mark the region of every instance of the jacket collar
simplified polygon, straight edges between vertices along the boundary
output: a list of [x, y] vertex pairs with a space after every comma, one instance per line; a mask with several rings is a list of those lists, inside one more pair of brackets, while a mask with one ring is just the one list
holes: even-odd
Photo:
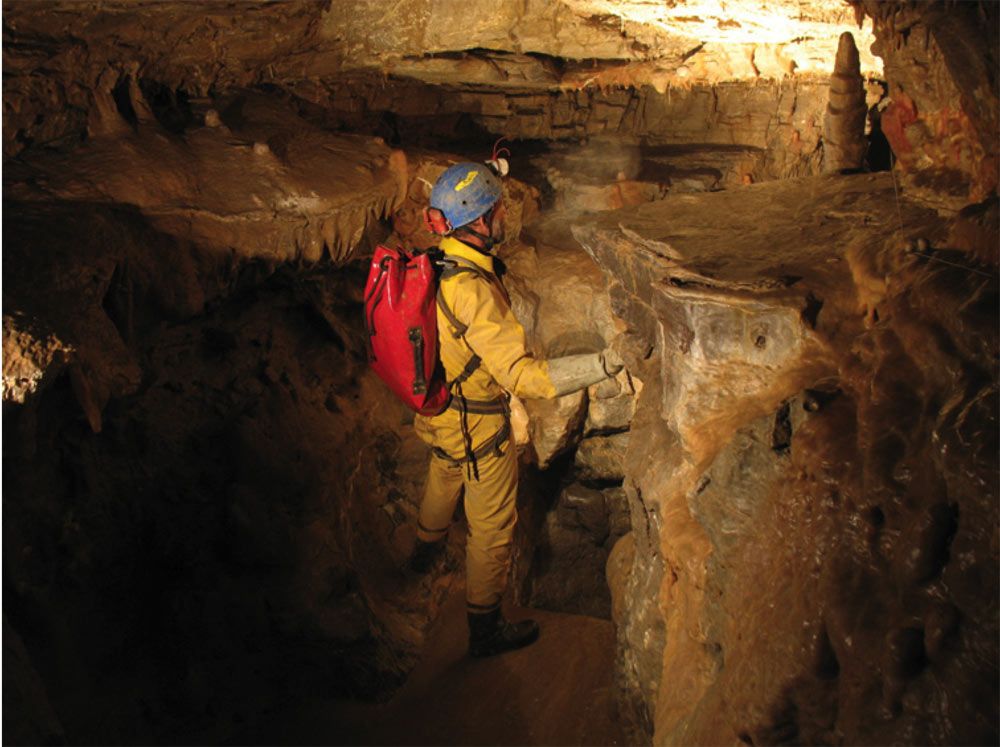
[[492, 274], [494, 273], [494, 260], [492, 256], [485, 255], [470, 247], [454, 237], [446, 236], [440, 242], [439, 247], [445, 254], [460, 258], [475, 265]]

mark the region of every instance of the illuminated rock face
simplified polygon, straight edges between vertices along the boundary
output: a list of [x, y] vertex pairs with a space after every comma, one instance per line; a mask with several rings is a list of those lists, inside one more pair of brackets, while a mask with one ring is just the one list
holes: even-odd
[[[977, 651], [995, 646], [998, 585], [988, 537], [996, 523], [996, 282], [987, 275], [910, 255], [900, 241], [875, 226], [897, 210], [888, 175], [781, 181], [740, 191], [668, 198], [583, 224], [574, 233], [608, 273], [615, 310], [633, 329], [655, 336], [656, 351], [649, 361], [625, 462], [634, 529], [647, 548], [636, 548], [628, 581], [619, 583], [621, 668], [655, 721], [655, 743], [956, 742], [995, 738], [992, 697], [983, 698], [976, 683], [988, 678], [993, 664], [976, 664]], [[934, 239], [943, 237], [935, 215], [904, 200], [898, 208], [909, 229]], [[665, 630], [651, 645], [640, 630]], [[739, 254], [721, 240], [740, 235]], [[657, 519], [637, 528], [637, 512]]]
[[[751, 4], [692, 1], [658, 6], [643, 2], [608, 3], [598, 0], [566, 0], [537, 4], [481, 2], [460, 5], [411, 0], [387, 8], [381, 1], [259, 3], [201, 8], [186, 2], [163, 2], [138, 10], [133, 2], [108, 2], [95, 9], [57, 0], [49, 3], [14, 2], [5, 13], [6, 84], [3, 152], [11, 155], [32, 144], [76, 141], [125, 126], [104, 115], [126, 96], [137, 102], [142, 91], [150, 103], [136, 107], [135, 117], [170, 119], [170, 103], [194, 104], [218, 92], [266, 84], [279, 87], [330, 110], [363, 119], [370, 110], [391, 111], [394, 116], [468, 114], [500, 134], [522, 137], [572, 137], [631, 128], [643, 136], [670, 133], [679, 112], [667, 105], [671, 127], [655, 121], [663, 93], [682, 101], [691, 86], [708, 93], [714, 84], [740, 82], [739, 95], [755, 96], [754, 85], [781, 82], [786, 93], [808, 99], [815, 82], [824, 88], [840, 33], [850, 30], [859, 35], [863, 74], [879, 74], [879, 61], [869, 53], [870, 31], [857, 29], [849, 6], [824, 0]], [[762, 123], [724, 122], [724, 129], [763, 130]], [[803, 133], [804, 146], [811, 150], [816, 143]], [[724, 104], [720, 110], [731, 117], [732, 107]], [[36, 74], [44, 59], [46, 73]]]
[[[482, 157], [499, 134], [513, 139], [514, 178], [505, 183], [511, 240], [501, 249], [514, 308], [538, 356], [598, 350], [629, 328], [628, 373], [557, 403], [513, 403], [523, 474], [515, 599], [552, 610], [612, 617], [622, 716], [637, 743], [995, 743], [997, 643], [997, 203], [996, 9], [991, 5], [809, 2], [444, 2], [80, 3], [6, 3], [4, 7], [4, 194], [5, 675], [20, 685], [4, 726], [17, 742], [235, 742], [302, 697], [386, 697], [411, 668], [446, 595], [461, 588], [462, 522], [453, 530], [446, 558], [424, 579], [404, 575], [428, 455], [406, 412], [367, 371], [360, 309], [365, 260], [376, 242], [432, 247], [420, 214], [433, 179], [454, 160]], [[831, 92], [856, 131], [863, 106], [857, 85], [829, 85], [842, 32], [855, 34], [860, 77], [885, 73], [867, 88], [897, 162], [896, 175], [816, 176], [856, 166], [859, 144], [823, 130]]]

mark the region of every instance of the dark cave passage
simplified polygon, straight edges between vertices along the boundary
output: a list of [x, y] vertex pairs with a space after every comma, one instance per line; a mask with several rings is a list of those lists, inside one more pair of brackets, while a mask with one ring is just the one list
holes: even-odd
[[[997, 8], [988, 3], [829, 0], [711, 3], [571, 0], [455, 9], [409, 0], [390, 13], [377, 1], [203, 4], [8, 0], [4, 5], [3, 554], [5, 744], [988, 744], [997, 741], [998, 511], [998, 167]], [[508, 417], [518, 465], [517, 520], [502, 607], [507, 617], [541, 623], [538, 642], [494, 657], [472, 657], [465, 604], [468, 520], [460, 500], [441, 555], [424, 574], [409, 568], [431, 456], [413, 415], [370, 368], [364, 285], [377, 245], [429, 251], [441, 241], [423, 222], [432, 187], [451, 164], [487, 160], [499, 143], [509, 150], [511, 173], [501, 182], [507, 238], [492, 251], [529, 355], [542, 360], [604, 352], [621, 340], [622, 370], [550, 400], [511, 396]]]
[[[194, 319], [154, 327], [131, 324], [145, 377], [134, 393], [113, 401], [103, 410], [100, 434], [93, 433], [65, 373], [32, 410], [9, 408], [4, 417], [6, 459], [35, 466], [7, 474], [7, 494], [45, 496], [44, 502], [7, 509], [6, 543], [25, 549], [17, 586], [7, 589], [7, 617], [28, 651], [46, 651], [32, 663], [47, 681], [84, 682], [95, 665], [110, 682], [126, 675], [138, 696], [134, 713], [120, 713], [113, 724], [94, 709], [93, 692], [73, 686], [55, 701], [62, 721], [81, 741], [274, 743], [287, 733], [304, 742], [355, 744], [401, 739], [417, 726], [413, 686], [393, 699], [394, 727], [380, 737], [364, 727], [387, 706], [361, 706], [390, 699], [418, 661], [414, 676], [432, 680], [455, 697], [491, 676], [486, 662], [455, 679], [454, 661], [465, 657], [463, 606], [442, 607], [446, 599], [461, 600], [464, 540], [461, 516], [452, 533], [449, 559], [424, 580], [403, 573], [427, 453], [411, 435], [390, 426], [406, 414], [391, 402], [377, 415], [370, 395], [356, 383], [364, 368], [360, 267], [317, 272], [282, 270], [229, 295]], [[588, 744], [622, 740], [610, 699], [613, 635], [604, 566], [611, 543], [628, 531], [627, 504], [620, 488], [567, 487], [575, 470], [589, 476], [600, 464], [575, 467], [570, 452], [547, 470], [525, 475], [522, 516], [525, 528], [515, 596], [546, 609], [599, 615], [603, 621], [548, 614], [541, 656], [558, 663], [568, 643], [585, 675], [579, 695], [598, 690], [607, 708], [594, 724], [552, 712], [552, 702], [508, 734], [519, 739], [537, 733], [574, 743], [578, 727]], [[142, 309], [149, 298], [117, 266], [101, 305], [115, 322], [144, 316], [121, 308]], [[571, 519], [558, 546], [544, 526], [554, 499], [568, 493]], [[85, 638], [94, 643], [94, 662], [67, 655], [83, 645], [80, 629], [51, 630], [50, 619], [87, 619]], [[539, 663], [536, 655], [518, 651], [524, 672], [505, 685], [512, 693]], [[438, 621], [426, 654], [422, 635], [441, 607]], [[109, 707], [126, 697], [121, 691], [101, 689]], [[610, 491], [620, 501], [611, 517], [604, 496]], [[387, 631], [381, 618], [389, 609], [399, 620]], [[469, 716], [469, 735], [477, 733], [478, 714]], [[590, 559], [586, 568], [573, 567], [582, 552]], [[323, 731], [340, 718], [346, 731]], [[344, 442], [366, 445], [347, 454]], [[553, 592], [572, 580], [571, 594]], [[562, 697], [574, 701], [572, 680]], [[580, 645], [601, 655], [580, 656]], [[363, 473], [347, 484], [340, 475]], [[54, 566], [60, 575], [42, 578]]]

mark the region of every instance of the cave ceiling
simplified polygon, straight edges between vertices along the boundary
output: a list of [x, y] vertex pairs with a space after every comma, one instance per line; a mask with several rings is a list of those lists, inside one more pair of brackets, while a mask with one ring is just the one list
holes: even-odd
[[623, 0], [494, 1], [406, 0], [390, 3], [379, 0], [284, 0], [240, 3], [134, 2], [29, 2], [4, 2], [5, 66], [10, 73], [26, 72], [43, 62], [47, 69], [79, 77], [105, 60], [137, 74], [202, 95], [232, 87], [267, 83], [285, 86], [347, 74], [372, 73], [445, 85], [535, 89], [569, 89], [597, 85], [651, 85], [661, 91], [674, 86], [828, 73], [840, 33], [851, 31], [858, 39], [863, 74], [880, 74], [882, 62], [871, 54], [871, 21], [860, 27], [853, 8], [840, 0], [774, 0], [770, 2], [699, 0]]

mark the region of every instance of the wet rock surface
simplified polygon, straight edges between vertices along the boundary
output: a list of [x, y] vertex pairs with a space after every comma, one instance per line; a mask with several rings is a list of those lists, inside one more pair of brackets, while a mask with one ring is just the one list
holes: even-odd
[[[666, 572], [657, 580], [646, 563], [634, 562], [626, 581], [621, 580], [630, 550], [616, 551], [610, 568], [619, 623], [619, 671], [655, 717], [657, 743], [794, 743], [977, 742], [995, 739], [994, 697], [971, 683], [988, 681], [995, 661], [997, 574], [991, 559], [997, 488], [995, 453], [997, 377], [996, 281], [971, 266], [907, 254], [904, 241], [883, 226], [896, 207], [887, 176], [813, 178], [702, 196], [683, 195], [587, 221], [575, 233], [608, 273], [614, 311], [657, 345], [652, 360], [632, 362], [648, 377], [631, 428], [625, 468], [637, 557], [661, 556]], [[904, 198], [898, 207], [905, 229], [941, 239], [948, 226]], [[661, 650], [629, 632], [657, 628], [664, 630]], [[725, 243], [724, 235], [740, 236], [738, 253]], [[653, 547], [639, 549], [643, 529]]]

